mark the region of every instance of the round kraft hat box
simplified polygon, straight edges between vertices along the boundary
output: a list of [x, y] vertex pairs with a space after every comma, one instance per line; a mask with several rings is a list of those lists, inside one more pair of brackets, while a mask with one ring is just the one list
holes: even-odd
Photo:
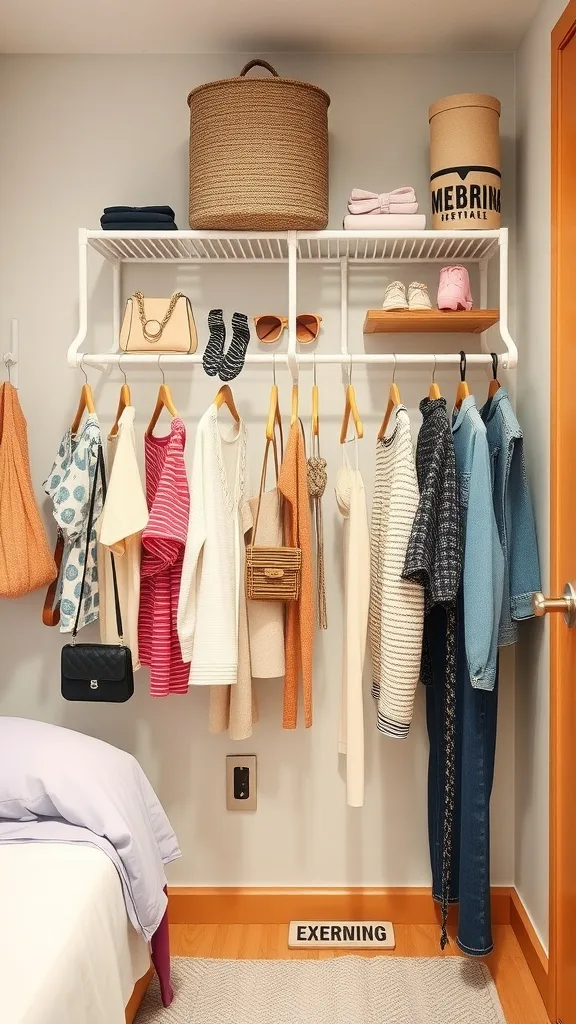
[[434, 229], [461, 229], [480, 230], [500, 228], [501, 196], [501, 176], [499, 122], [501, 105], [498, 99], [489, 95], [468, 93], [444, 97], [429, 107], [432, 223]]
[[[238, 77], [204, 84], [192, 90], [187, 98], [190, 111], [190, 188], [189, 221], [191, 229], [277, 231], [292, 230], [322, 230], [328, 224], [328, 107], [331, 99], [321, 88], [307, 83], [279, 77], [277, 71], [265, 61], [256, 59], [246, 64]], [[257, 65], [270, 74], [265, 77], [248, 77], [247, 73]]]

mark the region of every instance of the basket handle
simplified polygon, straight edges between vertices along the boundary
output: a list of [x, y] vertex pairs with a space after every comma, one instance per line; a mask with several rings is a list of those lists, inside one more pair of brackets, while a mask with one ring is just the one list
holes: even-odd
[[267, 70], [275, 77], [279, 77], [278, 73], [271, 64], [264, 60], [256, 58], [248, 62], [242, 69], [239, 77], [243, 77], [254, 67], [258, 66]]

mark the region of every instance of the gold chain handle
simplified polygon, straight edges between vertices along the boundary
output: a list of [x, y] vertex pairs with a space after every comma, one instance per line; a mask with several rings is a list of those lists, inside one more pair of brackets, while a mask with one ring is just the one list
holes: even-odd
[[142, 326], [144, 336], [148, 341], [153, 342], [157, 341], [160, 337], [173, 312], [177, 302], [181, 298], [186, 298], [183, 292], [174, 292], [170, 299], [168, 307], [162, 321], [153, 320], [153, 322], [159, 324], [159, 330], [154, 334], [150, 334], [147, 329], [147, 324], [151, 321], [147, 320], [144, 305], [144, 295], [140, 290], [133, 294], [137, 301], [139, 311], [139, 315]]

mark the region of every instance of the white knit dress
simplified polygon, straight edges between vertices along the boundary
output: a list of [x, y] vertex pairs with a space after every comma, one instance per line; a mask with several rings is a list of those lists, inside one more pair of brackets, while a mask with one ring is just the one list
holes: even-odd
[[377, 443], [375, 483], [371, 527], [371, 585], [369, 627], [373, 672], [373, 695], [377, 701], [377, 728], [390, 737], [401, 738], [407, 737], [413, 713], [414, 696], [420, 673], [424, 611], [424, 594], [421, 585], [402, 580], [406, 552], [419, 500], [419, 494], [412, 441], [409, 414], [404, 406], [399, 406], [393, 413], [385, 437]]
[[243, 420], [225, 435], [219, 429], [217, 406], [212, 405], [202, 417], [197, 428], [191, 484], [190, 515], [178, 607], [178, 632], [184, 662], [191, 662], [189, 685], [234, 685], [237, 681], [240, 596], [242, 585], [242, 539], [239, 512], [244, 496], [244, 480], [246, 457], [246, 429]]
[[359, 469], [350, 467], [343, 445], [343, 463], [337, 474], [335, 488], [337, 503], [343, 518], [344, 598], [343, 660], [340, 723], [338, 749], [346, 758], [347, 804], [353, 807], [364, 806], [364, 731], [363, 708], [363, 673], [366, 648], [370, 591], [370, 544], [365, 489]]

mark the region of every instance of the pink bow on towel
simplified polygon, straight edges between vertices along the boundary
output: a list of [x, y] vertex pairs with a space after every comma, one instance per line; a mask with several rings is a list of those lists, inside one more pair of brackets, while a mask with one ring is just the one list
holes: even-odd
[[387, 193], [376, 194], [376, 193], [360, 189], [353, 189], [348, 202], [349, 213], [357, 215], [378, 213], [379, 214], [412, 214], [418, 212], [418, 205], [414, 189], [409, 186], [404, 186]]

